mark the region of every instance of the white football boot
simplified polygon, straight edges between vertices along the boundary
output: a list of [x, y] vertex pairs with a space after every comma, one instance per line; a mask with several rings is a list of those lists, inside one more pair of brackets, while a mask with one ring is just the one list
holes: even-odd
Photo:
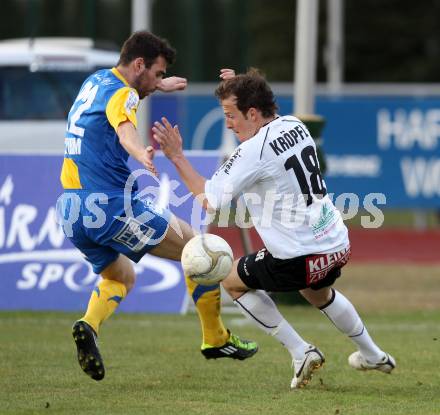
[[324, 364], [325, 360], [324, 356], [320, 350], [313, 345], [309, 345], [309, 347], [304, 354], [303, 358], [298, 360], [296, 359], [293, 360], [294, 376], [291, 382], [291, 389], [298, 389], [302, 388], [308, 384], [312, 377], [314, 371], [320, 368]]
[[371, 362], [366, 359], [361, 355], [360, 351], [356, 351], [349, 356], [348, 361], [349, 365], [354, 368], [358, 370], [377, 370], [385, 373], [390, 374], [395, 367], [396, 367], [396, 363], [394, 358], [390, 355], [386, 353], [381, 360], [375, 363]]

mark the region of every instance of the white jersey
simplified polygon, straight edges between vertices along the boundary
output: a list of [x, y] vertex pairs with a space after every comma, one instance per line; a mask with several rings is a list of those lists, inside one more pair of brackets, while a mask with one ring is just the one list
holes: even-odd
[[298, 119], [292, 116], [281, 116], [261, 128], [256, 135], [240, 144], [229, 158], [205, 184], [205, 191], [208, 202], [215, 209], [221, 208], [231, 202], [232, 198], [242, 194], [254, 225], [269, 252], [276, 258], [286, 259], [314, 253], [321, 254], [339, 251], [349, 246], [348, 233], [340, 214], [328, 196], [325, 184], [320, 174], [314, 141], [304, 124]]

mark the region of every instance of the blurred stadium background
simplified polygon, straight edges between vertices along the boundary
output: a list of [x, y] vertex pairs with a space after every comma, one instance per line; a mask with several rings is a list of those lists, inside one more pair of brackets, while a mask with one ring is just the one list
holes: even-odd
[[[140, 112], [145, 142], [150, 141], [148, 124], [164, 115], [179, 125], [185, 140], [184, 145], [205, 176], [211, 174], [219, 163], [226, 146], [221, 112], [213, 95], [220, 67], [231, 67], [240, 72], [252, 65], [263, 70], [272, 86], [282, 113], [298, 113], [298, 7], [301, 0], [62, 0], [2, 0], [0, 19], [0, 271], [0, 322], [21, 321], [17, 310], [81, 311], [85, 306], [97, 278], [67, 241], [55, 222], [54, 206], [61, 189], [58, 178], [62, 155], [65, 119], [83, 79], [96, 68], [114, 66], [121, 44], [134, 29], [146, 28], [169, 40], [178, 52], [178, 61], [168, 72], [189, 78], [189, 89], [181, 94], [155, 94]], [[308, 86], [313, 99], [307, 113], [322, 117], [317, 129], [326, 169], [326, 182], [350, 226], [353, 257], [338, 285], [373, 319], [385, 312], [435, 313], [440, 307], [440, 35], [438, 28], [440, 1], [430, 0], [420, 3], [408, 0], [325, 0], [312, 1], [316, 6], [316, 64], [309, 68], [313, 83]], [[125, 312], [182, 313], [189, 308], [179, 264], [147, 257], [138, 266], [139, 284], [120, 309]], [[211, 221], [193, 212], [193, 206], [171, 165], [158, 154], [157, 160], [162, 194], [166, 193], [172, 210], [202, 228]], [[208, 229], [225, 236], [239, 256], [250, 247], [257, 250], [262, 243], [252, 230], [242, 235], [237, 227], [218, 227], [219, 217]], [[308, 41], [306, 55], [313, 54], [314, 44]], [[25, 314], [24, 320], [35, 318], [33, 314]], [[286, 296], [278, 296], [278, 301], [286, 302]], [[430, 314], [417, 314], [422, 320]], [[413, 321], [406, 313], [402, 318]]]

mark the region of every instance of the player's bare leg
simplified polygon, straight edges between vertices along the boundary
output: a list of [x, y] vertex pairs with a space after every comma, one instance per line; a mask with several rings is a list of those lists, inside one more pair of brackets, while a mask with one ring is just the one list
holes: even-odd
[[149, 251], [149, 254], [159, 257], [173, 260], [180, 261], [183, 248], [185, 245], [196, 233], [192, 227], [185, 221], [172, 215], [170, 219], [170, 224], [165, 237], [159, 244]]
[[380, 349], [371, 338], [363, 322], [352, 304], [348, 299], [335, 289], [327, 287], [317, 290], [308, 288], [299, 292], [313, 305], [329, 318], [338, 329], [349, 337], [357, 346], [359, 350], [351, 354], [348, 360], [351, 367], [360, 370], [378, 370], [385, 373], [390, 373], [396, 366], [394, 358]]

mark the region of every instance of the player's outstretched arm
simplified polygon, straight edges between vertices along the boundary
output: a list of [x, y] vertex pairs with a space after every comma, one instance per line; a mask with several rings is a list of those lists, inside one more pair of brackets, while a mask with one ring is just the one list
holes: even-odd
[[171, 77], [163, 78], [158, 86], [158, 89], [163, 92], [172, 92], [180, 90], [184, 90], [187, 86], [187, 79], [185, 78], [173, 76]]
[[206, 179], [197, 172], [183, 153], [182, 140], [177, 124], [173, 127], [165, 117], [162, 117], [161, 122], [155, 121], [153, 129], [153, 137], [159, 144], [166, 157], [174, 164], [180, 176], [187, 187], [205, 209], [209, 207], [207, 200], [204, 196]]
[[127, 152], [146, 168], [150, 172], [157, 176], [157, 171], [153, 163], [154, 154], [154, 150], [152, 146], [145, 147], [142, 143], [136, 128], [130, 121], [127, 121], [122, 123], [118, 126], [116, 131], [119, 138], [121, 144]]

